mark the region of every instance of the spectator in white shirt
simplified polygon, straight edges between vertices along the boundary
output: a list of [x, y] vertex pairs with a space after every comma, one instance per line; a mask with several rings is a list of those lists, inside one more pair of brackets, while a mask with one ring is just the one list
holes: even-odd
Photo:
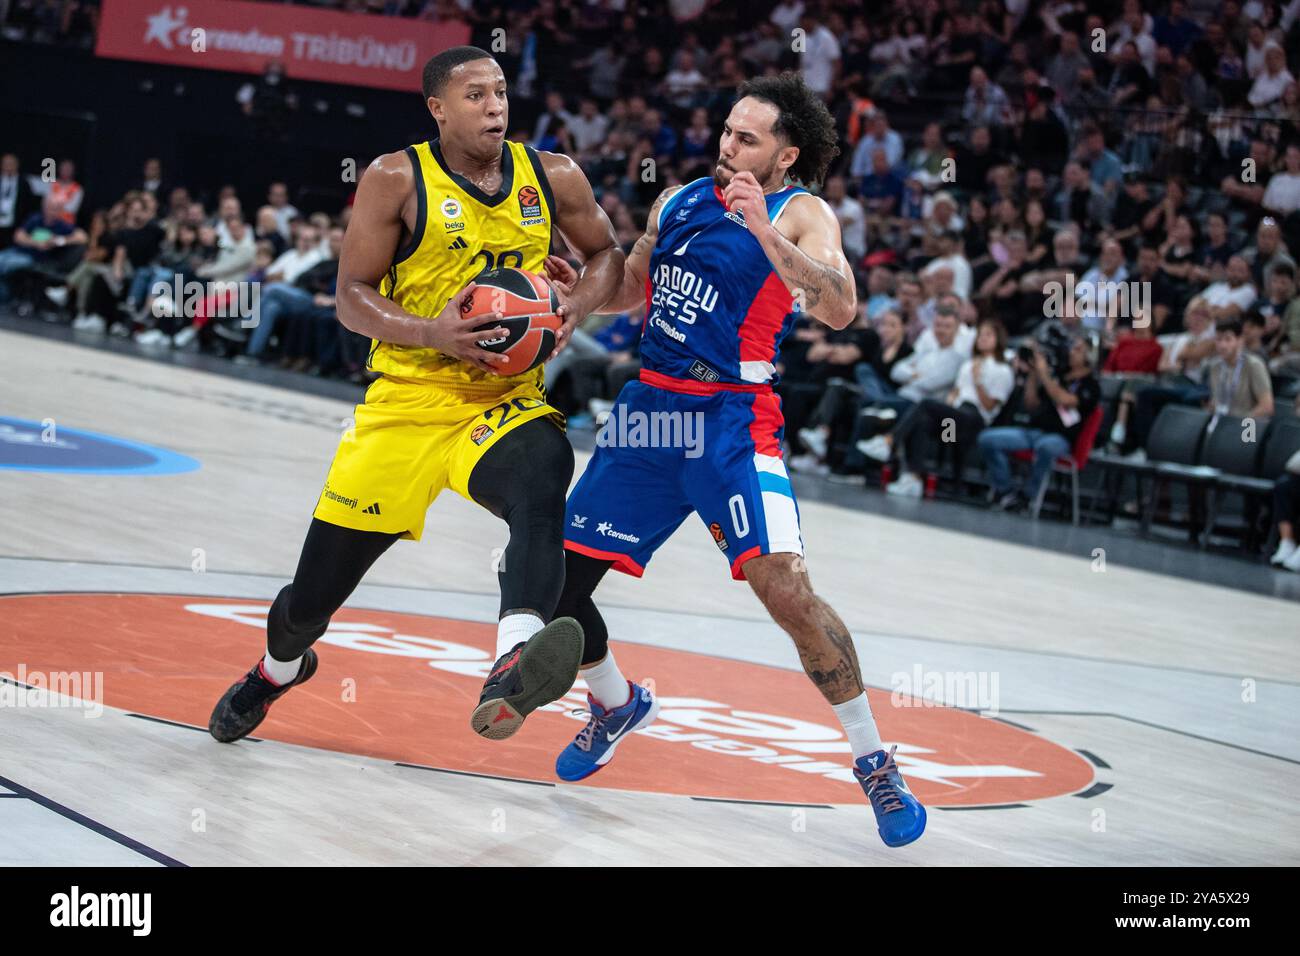
[[678, 58], [678, 65], [667, 73], [662, 84], [663, 94], [671, 103], [680, 109], [685, 110], [695, 105], [697, 95], [707, 84], [706, 78], [697, 67], [694, 55], [688, 51], [681, 51]]
[[1213, 283], [1204, 290], [1201, 296], [1209, 306], [1211, 322], [1215, 323], [1224, 319], [1239, 318], [1254, 302], [1257, 297], [1256, 289], [1250, 281], [1250, 269], [1245, 259], [1240, 256], [1232, 256], [1227, 263], [1225, 281]]
[[1267, 109], [1277, 104], [1288, 85], [1294, 82], [1294, 78], [1286, 67], [1285, 55], [1281, 47], [1271, 44], [1265, 53], [1265, 68], [1255, 80], [1247, 97], [1249, 103], [1258, 109]]
[[866, 252], [866, 219], [862, 205], [858, 200], [847, 195], [845, 181], [842, 176], [833, 176], [827, 179], [823, 197], [830, 206], [840, 225], [843, 249], [851, 264], [860, 263]]
[[954, 443], [958, 456], [958, 474], [964, 454], [973, 446], [979, 433], [996, 419], [1014, 389], [1015, 379], [1012, 369], [1005, 361], [1006, 332], [998, 321], [987, 319], [979, 324], [973, 357], [962, 364], [953, 386], [942, 399], [928, 397], [907, 410], [889, 434], [877, 436], [858, 444], [858, 451], [882, 463], [889, 461], [897, 448], [902, 450], [903, 465], [898, 480], [887, 487], [887, 493], [919, 498], [924, 490], [921, 475], [927, 460], [930, 444], [937, 438], [946, 443]]
[[1268, 48], [1275, 41], [1270, 38], [1260, 23], [1254, 22], [1248, 27], [1245, 61], [1247, 76], [1253, 81], [1264, 70], [1265, 62], [1265, 55]]
[[1075, 287], [1077, 313], [1084, 326], [1091, 330], [1100, 330], [1104, 328], [1108, 316], [1116, 315], [1114, 304], [1122, 295], [1127, 303], [1127, 289], [1121, 289], [1120, 284], [1127, 283], [1129, 276], [1122, 247], [1118, 241], [1112, 239], [1103, 242], [1097, 264], [1087, 271]]
[[797, 27], [805, 9], [805, 4], [800, 0], [782, 0], [772, 11], [769, 18], [788, 38], [792, 31]]
[[1300, 209], [1300, 144], [1292, 143], [1287, 148], [1284, 158], [1284, 172], [1276, 173], [1270, 178], [1261, 203], [1264, 208], [1284, 216]]
[[961, 250], [961, 235], [954, 230], [944, 230], [936, 239], [937, 256], [924, 267], [921, 274], [925, 276], [946, 268], [950, 270], [953, 278], [952, 285], [953, 292], [965, 301], [970, 297], [972, 278], [972, 268]]
[[920, 342], [912, 354], [896, 363], [890, 372], [890, 376], [897, 388], [896, 396], [884, 396], [879, 388], [872, 388], [875, 371], [864, 363], [857, 368], [856, 375], [869, 404], [855, 421], [845, 465], [850, 471], [862, 467], [867, 448], [876, 448], [862, 434], [872, 420], [895, 420], [916, 404], [928, 398], [944, 398], [951, 389], [966, 358], [955, 345], [960, 322], [956, 305], [951, 297], [939, 304], [934, 320], [934, 334], [923, 349]]
[[595, 100], [583, 99], [578, 115], [569, 117], [567, 125], [575, 146], [581, 154], [593, 154], [605, 140], [609, 126], [608, 118], [601, 113]]
[[273, 182], [268, 189], [268, 202], [275, 210], [279, 231], [286, 241], [291, 239], [290, 222], [301, 213], [289, 201], [287, 184], [281, 182]]
[[800, 69], [807, 86], [825, 98], [829, 98], [839, 75], [841, 52], [834, 33], [821, 23], [818, 17], [811, 13], [805, 13], [800, 19], [800, 25], [804, 32], [803, 47], [800, 58]]
[[294, 247], [287, 250], [274, 260], [268, 268], [265, 280], [268, 284], [280, 282], [292, 284], [302, 274], [325, 258], [325, 253], [320, 246], [318, 230], [314, 225], [304, 224], [299, 230]]
[[1126, 0], [1124, 15], [1121, 20], [1111, 26], [1107, 38], [1108, 48], [1112, 50], [1111, 58], [1117, 62], [1126, 43], [1133, 42], [1136, 46], [1143, 66], [1149, 75], [1154, 76], [1156, 64], [1156, 44], [1151, 35], [1152, 23], [1151, 17], [1143, 13], [1137, 0]]

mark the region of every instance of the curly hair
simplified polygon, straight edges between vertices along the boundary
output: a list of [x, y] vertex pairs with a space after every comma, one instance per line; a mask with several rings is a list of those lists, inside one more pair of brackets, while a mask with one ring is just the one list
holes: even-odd
[[840, 152], [834, 121], [823, 99], [807, 86], [799, 72], [787, 71], [779, 75], [758, 77], [745, 82], [738, 90], [738, 98], [753, 97], [772, 104], [779, 112], [772, 131], [799, 149], [798, 157], [787, 173], [805, 186], [821, 185], [831, 163]]

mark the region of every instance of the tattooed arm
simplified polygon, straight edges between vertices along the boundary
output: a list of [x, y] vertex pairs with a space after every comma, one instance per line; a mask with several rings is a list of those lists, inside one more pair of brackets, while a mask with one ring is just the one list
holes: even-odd
[[622, 281], [613, 294], [603, 305], [593, 311], [598, 314], [615, 314], [630, 311], [645, 303], [646, 297], [646, 284], [649, 278], [650, 258], [657, 240], [659, 214], [665, 202], [682, 187], [674, 186], [663, 191], [649, 210], [645, 232], [635, 243], [625, 262]]
[[750, 232], [758, 239], [774, 268], [794, 296], [802, 311], [834, 329], [846, 329], [857, 317], [856, 287], [851, 268], [843, 253], [839, 224], [829, 206], [817, 197], [791, 199], [780, 219], [779, 228], [770, 222], [763, 193], [752, 173], [742, 172], [734, 175], [723, 194], [729, 208], [740, 208]]

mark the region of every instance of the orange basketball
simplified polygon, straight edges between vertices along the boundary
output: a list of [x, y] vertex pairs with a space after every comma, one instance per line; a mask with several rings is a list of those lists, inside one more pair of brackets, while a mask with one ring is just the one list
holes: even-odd
[[464, 301], [461, 308], [463, 318], [472, 322], [492, 312], [502, 313], [501, 321], [490, 320], [476, 325], [476, 329], [506, 328], [505, 337], [481, 340], [478, 344], [486, 350], [506, 355], [509, 360], [493, 368], [497, 375], [510, 376], [521, 374], [543, 363], [553, 350], [563, 319], [555, 313], [560, 304], [555, 293], [541, 276], [518, 268], [499, 268], [482, 272], [473, 280], [476, 288]]

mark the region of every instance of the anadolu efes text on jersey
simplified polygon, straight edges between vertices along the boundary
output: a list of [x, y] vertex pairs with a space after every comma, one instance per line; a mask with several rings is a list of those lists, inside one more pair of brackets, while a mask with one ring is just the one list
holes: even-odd
[[[721, 192], [710, 178], [700, 178], [686, 185], [666, 201], [659, 211], [658, 238], [651, 258], [647, 297], [647, 315], [641, 347], [643, 369], [676, 379], [695, 379], [705, 383], [752, 384], [774, 382], [777, 352], [792, 323], [793, 296], [772, 266], [759, 242], [749, 231], [741, 215], [724, 207]], [[807, 191], [793, 186], [765, 196], [770, 220], [775, 223], [792, 197]]]

